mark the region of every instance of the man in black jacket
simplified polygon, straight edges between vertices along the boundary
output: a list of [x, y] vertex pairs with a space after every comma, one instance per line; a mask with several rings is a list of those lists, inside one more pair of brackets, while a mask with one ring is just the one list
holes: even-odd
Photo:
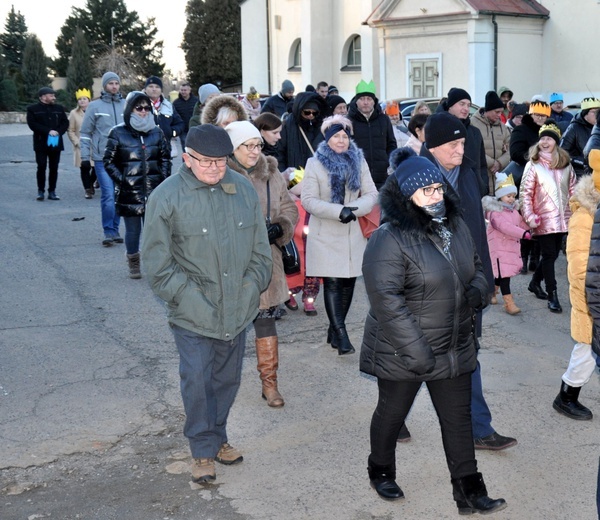
[[173, 101], [173, 105], [178, 114], [180, 115], [184, 123], [184, 128], [179, 137], [181, 145], [183, 151], [185, 151], [185, 142], [187, 134], [189, 130], [189, 122], [193, 115], [194, 108], [199, 99], [195, 96], [191, 94], [191, 86], [189, 82], [185, 81], [180, 85], [178, 98]]
[[27, 124], [33, 132], [33, 143], [37, 167], [38, 201], [43, 201], [46, 181], [46, 168], [48, 164], [48, 200], [60, 200], [55, 192], [58, 174], [58, 168], [61, 152], [64, 148], [62, 137], [69, 127], [69, 122], [64, 107], [56, 103], [56, 92], [49, 87], [42, 87], [38, 92], [39, 102], [27, 107]]
[[373, 81], [367, 83], [362, 79], [356, 88], [356, 94], [349, 105], [348, 118], [353, 122], [353, 139], [357, 145], [363, 152], [374, 182], [378, 190], [383, 186], [388, 176], [389, 156], [397, 148], [397, 144], [392, 125], [388, 116], [381, 111], [378, 100], [375, 94], [375, 85]]

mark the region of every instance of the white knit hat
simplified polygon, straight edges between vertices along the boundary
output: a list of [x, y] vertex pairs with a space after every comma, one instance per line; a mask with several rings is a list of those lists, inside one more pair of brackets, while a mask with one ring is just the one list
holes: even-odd
[[260, 139], [262, 143], [262, 137], [259, 130], [249, 121], [235, 121], [226, 126], [225, 128], [231, 140], [234, 150], [238, 148], [242, 144], [251, 139], [256, 138]]
[[495, 197], [499, 199], [504, 196], [512, 193], [513, 194], [517, 195], [518, 192], [514, 182], [512, 174], [507, 175], [502, 172], [496, 172], [495, 193]]

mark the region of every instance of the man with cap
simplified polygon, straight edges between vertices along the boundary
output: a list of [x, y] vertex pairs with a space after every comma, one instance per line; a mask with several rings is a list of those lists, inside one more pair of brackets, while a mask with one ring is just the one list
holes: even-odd
[[163, 84], [161, 79], [156, 76], [151, 76], [145, 80], [144, 93], [151, 99], [154, 115], [159, 126], [164, 134], [170, 149], [172, 139], [180, 135], [185, 130], [185, 123], [171, 102], [162, 95]]
[[64, 148], [62, 137], [69, 127], [69, 122], [64, 107], [56, 103], [56, 93], [51, 87], [41, 87], [38, 92], [38, 102], [27, 107], [27, 124], [33, 132], [33, 146], [36, 158], [37, 169], [38, 201], [43, 201], [46, 181], [46, 168], [48, 164], [48, 200], [60, 200], [55, 191], [58, 177], [58, 168], [61, 152]]
[[234, 149], [226, 131], [214, 125], [205, 124], [189, 129], [182, 164], [177, 175], [172, 175], [154, 190], [148, 200], [142, 245], [142, 255], [150, 285], [157, 296], [167, 304], [168, 319], [180, 356], [181, 391], [186, 417], [184, 433], [188, 439], [193, 459], [191, 470], [194, 482], [208, 483], [215, 480], [215, 461], [228, 465], [242, 463], [243, 455], [228, 443], [227, 418], [240, 384], [242, 364], [246, 340], [246, 329], [259, 314], [259, 294], [269, 286], [272, 269], [271, 251], [264, 218], [258, 196], [251, 182], [227, 167], [227, 159]]
[[551, 114], [550, 116], [555, 122], [563, 135], [569, 124], [573, 118], [573, 114], [568, 111], [564, 110], [564, 99], [562, 94], [555, 92], [551, 94], [549, 103], [551, 108]]
[[278, 117], [282, 117], [284, 113], [286, 113], [288, 103], [294, 98], [295, 87], [291, 81], [287, 79], [283, 81], [280, 92], [268, 98], [265, 102], [260, 113], [267, 112], [275, 113]]
[[480, 186], [480, 193], [482, 197], [488, 194], [489, 190], [488, 172], [482, 135], [480, 131], [471, 124], [470, 116], [471, 100], [470, 94], [465, 89], [453, 87], [449, 90], [446, 100], [439, 105], [437, 111], [446, 111], [458, 118], [463, 124], [467, 131], [465, 146], [464, 155], [472, 161], [475, 171], [478, 175]]
[[[486, 234], [486, 227], [479, 189], [479, 180], [473, 162], [466, 154], [467, 130], [457, 117], [443, 111], [430, 115], [425, 125], [425, 144], [420, 154], [429, 159], [440, 168], [451, 189], [458, 193], [465, 220], [470, 231], [477, 252], [482, 263], [488, 286], [488, 295], [494, 292], [494, 280]], [[491, 425], [491, 413], [483, 395], [480, 365], [477, 361], [477, 367], [472, 375], [471, 404], [472, 425], [475, 448], [495, 451], [505, 449], [517, 444], [516, 439], [499, 435]], [[476, 338], [480, 338], [482, 333], [482, 311], [476, 312], [475, 327]]]
[[584, 98], [581, 103], [581, 111], [575, 115], [564, 133], [560, 142], [560, 147], [564, 149], [569, 153], [573, 167], [578, 178], [587, 173], [592, 173], [584, 156], [584, 150], [592, 134], [594, 127], [597, 123], [598, 119], [598, 113], [600, 109], [600, 100], [593, 98]]
[[103, 159], [109, 132], [115, 126], [123, 122], [123, 113], [127, 103], [120, 93], [120, 78], [116, 73], [109, 71], [102, 76], [102, 91], [99, 98], [91, 102], [86, 110], [83, 120], [80, 133], [81, 161], [81, 170], [91, 169], [91, 160], [93, 160], [96, 174], [101, 191], [101, 214], [104, 237], [101, 244], [105, 247], [109, 247], [116, 243], [122, 243], [123, 239], [119, 233], [120, 218], [115, 209], [114, 192], [114, 184], [105, 169]]
[[202, 113], [204, 108], [209, 101], [215, 97], [219, 96], [222, 93], [216, 85], [210, 83], [201, 85], [198, 90], [198, 101], [194, 107], [193, 114], [189, 122], [188, 129], [201, 124]]
[[379, 191], [387, 179], [390, 154], [398, 147], [391, 122], [388, 116], [381, 110], [378, 99], [375, 94], [376, 90], [373, 79], [368, 83], [361, 79], [356, 88], [356, 94], [349, 104], [348, 117], [352, 122], [354, 131], [353, 138], [358, 147], [362, 149], [374, 182]]
[[488, 175], [488, 186], [490, 194], [494, 194], [495, 182], [495, 174], [505, 168], [508, 164], [510, 160], [509, 148], [510, 140], [510, 132], [501, 120], [501, 116], [504, 106], [496, 91], [491, 90], [486, 93], [484, 107], [474, 114], [471, 120], [471, 124], [480, 131], [483, 139]]

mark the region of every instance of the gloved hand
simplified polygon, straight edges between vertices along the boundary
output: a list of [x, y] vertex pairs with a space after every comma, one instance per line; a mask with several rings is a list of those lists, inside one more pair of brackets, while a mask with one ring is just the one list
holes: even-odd
[[474, 311], [478, 311], [483, 309], [484, 303], [481, 291], [476, 287], [469, 285], [465, 293], [466, 298], [469, 305]]
[[80, 165], [82, 169], [87, 169], [89, 172], [91, 169], [91, 162], [88, 160], [82, 160]]
[[343, 208], [340, 213], [339, 218], [340, 222], [346, 224], [356, 220], [356, 216], [354, 215], [353, 211], [358, 209], [358, 207], [343, 207]]
[[275, 223], [273, 224], [269, 224], [267, 227], [269, 242], [271, 244], [275, 243], [276, 239], [281, 237], [282, 235], [283, 237], [283, 230], [280, 224]]

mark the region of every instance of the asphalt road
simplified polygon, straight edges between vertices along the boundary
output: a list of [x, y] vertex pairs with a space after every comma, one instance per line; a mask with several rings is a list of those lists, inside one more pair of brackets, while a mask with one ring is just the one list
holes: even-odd
[[[452, 519], [457, 517], [437, 419], [425, 389], [419, 395], [408, 421], [413, 440], [397, 448], [398, 482], [407, 496], [403, 502], [384, 502], [370, 489], [366, 469], [369, 446], [369, 424], [377, 396], [374, 380], [359, 373], [357, 355], [340, 357], [325, 343], [326, 317], [319, 297], [317, 318], [294, 312], [278, 322], [281, 345], [280, 389], [286, 400], [284, 409], [269, 409], [261, 398], [252, 331], [249, 335], [241, 388], [229, 420], [230, 441], [244, 453], [244, 463], [233, 467], [218, 466], [217, 484], [203, 488], [190, 482], [188, 444], [181, 433], [184, 417], [179, 393], [178, 358], [160, 303], [152, 294], [145, 280], [129, 280], [123, 246], [101, 248], [99, 196], [86, 201], [69, 145], [62, 157], [57, 191], [62, 201], [36, 202], [35, 166], [29, 130], [23, 125], [0, 125], [0, 431], [0, 520], [51, 518], [65, 520], [261, 519], [287, 520]], [[523, 312], [513, 318], [496, 305], [485, 313], [481, 357], [485, 392], [498, 432], [517, 437], [520, 444], [503, 452], [477, 452], [490, 496], [506, 498], [509, 508], [493, 516], [498, 520], [594, 520], [599, 439], [597, 421], [577, 422], [559, 415], [551, 407], [572, 348], [564, 255], [558, 259], [559, 296], [566, 312], [556, 316], [525, 289], [530, 277], [520, 276], [513, 279], [513, 293]], [[367, 304], [361, 279], [347, 320], [352, 341], [359, 347]], [[597, 371], [581, 393], [581, 401], [600, 415], [600, 378]]]

